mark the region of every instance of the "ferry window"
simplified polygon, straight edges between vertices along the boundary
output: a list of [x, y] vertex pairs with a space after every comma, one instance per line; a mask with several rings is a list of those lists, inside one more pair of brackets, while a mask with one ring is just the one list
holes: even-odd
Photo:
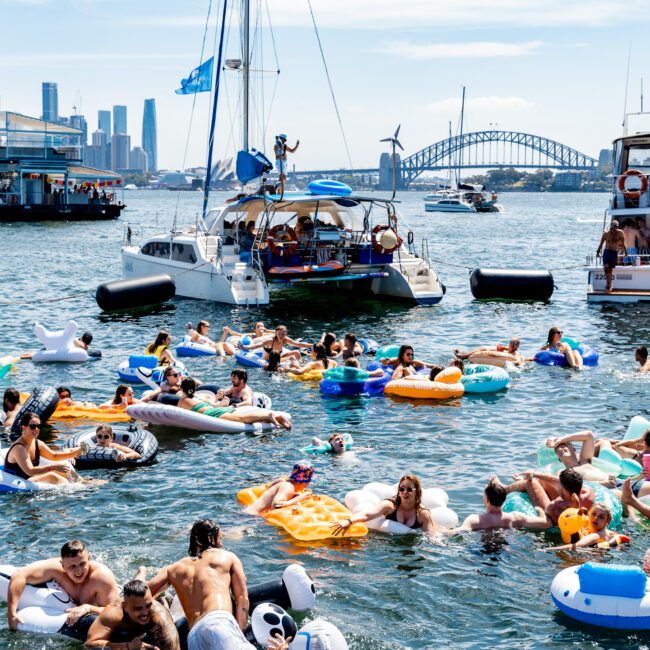
[[149, 242], [143, 246], [141, 250], [142, 254], [155, 257], [168, 258], [169, 256], [169, 243], [165, 242]]
[[192, 245], [174, 243], [172, 246], [172, 260], [186, 263], [195, 264], [196, 262], [196, 256]]
[[647, 173], [650, 171], [650, 148], [649, 144], [644, 146], [634, 147], [630, 147], [628, 154], [628, 168], [633, 168], [638, 169]]

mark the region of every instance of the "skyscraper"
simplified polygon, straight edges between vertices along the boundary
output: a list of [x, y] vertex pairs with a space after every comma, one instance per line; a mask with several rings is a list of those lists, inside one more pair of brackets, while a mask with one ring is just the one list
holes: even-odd
[[113, 134], [127, 134], [127, 107], [123, 105], [114, 105], [113, 108]]
[[142, 130], [142, 147], [147, 155], [148, 171], [153, 172], [157, 172], [157, 133], [156, 116], [155, 99], [144, 99], [144, 106]]
[[104, 132], [109, 141], [112, 135], [111, 126], [111, 112], [108, 110], [98, 110], [98, 129]]
[[144, 173], [148, 172], [148, 158], [146, 153], [143, 148], [137, 146], [132, 148], [130, 154], [129, 168], [135, 171], [138, 171]]
[[42, 82], [42, 102], [43, 112], [42, 116], [45, 121], [58, 122], [58, 90], [57, 83], [49, 82]]
[[68, 117], [68, 122], [69, 126], [82, 130], [81, 143], [82, 146], [86, 146], [88, 139], [88, 126], [84, 116], [82, 115], [76, 114]]
[[111, 150], [111, 156], [112, 162], [111, 167], [114, 171], [129, 169], [130, 161], [130, 136], [120, 133], [114, 133], [112, 137]]

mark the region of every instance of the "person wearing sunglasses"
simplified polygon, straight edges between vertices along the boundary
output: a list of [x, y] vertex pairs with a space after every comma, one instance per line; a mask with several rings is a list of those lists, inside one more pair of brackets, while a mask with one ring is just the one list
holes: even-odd
[[553, 326], [549, 330], [546, 344], [541, 349], [560, 353], [564, 355], [569, 366], [573, 368], [582, 368], [583, 364], [583, 358], [577, 350], [573, 350], [569, 344], [562, 341], [563, 332], [560, 328]]
[[[67, 463], [63, 462], [80, 456], [82, 452], [80, 446], [58, 451], [54, 450], [38, 439], [41, 429], [41, 420], [36, 414], [27, 410], [20, 419], [21, 436], [7, 451], [4, 463], [4, 471], [14, 474], [20, 478], [34, 482], [40, 482], [58, 485], [62, 485], [77, 481], [79, 477], [72, 467]], [[51, 464], [41, 465], [40, 461], [41, 457], [53, 462]]]
[[392, 378], [394, 380], [416, 374], [417, 371], [424, 368], [431, 368], [432, 364], [421, 361], [414, 358], [414, 351], [412, 346], [408, 345], [402, 345], [399, 350], [397, 358], [382, 358], [380, 361], [383, 366], [392, 366], [394, 370]]
[[210, 325], [208, 321], [204, 320], [200, 320], [197, 325], [197, 329], [194, 330], [191, 323], [187, 323], [188, 336], [196, 343], [212, 348], [217, 356], [230, 356], [234, 355], [236, 351], [234, 346], [226, 341], [230, 331], [228, 327], [224, 326], [222, 330], [222, 334], [219, 341], [214, 341], [209, 337], [210, 329]]
[[395, 521], [415, 530], [430, 534], [438, 534], [440, 530], [432, 518], [431, 511], [421, 506], [422, 494], [421, 482], [416, 475], [406, 474], [399, 480], [397, 494], [389, 499], [383, 500], [365, 512], [358, 512], [343, 520], [332, 524], [334, 536], [339, 535], [344, 536], [346, 531], [354, 522], [365, 522], [383, 516], [388, 520]]
[[117, 454], [115, 458], [116, 462], [122, 462], [126, 460], [138, 460], [141, 456], [138, 452], [128, 447], [115, 443], [115, 435], [111, 426], [107, 425], [101, 425], [97, 427], [95, 437], [97, 447], [110, 448], [117, 450]]
[[138, 403], [142, 401], [134, 397], [134, 391], [131, 386], [124, 384], [120, 384], [116, 389], [115, 395], [112, 400], [106, 402], [101, 406], [117, 407], [122, 406], [126, 407], [126, 406]]
[[141, 402], [145, 402], [156, 401], [161, 394], [175, 394], [180, 392], [180, 386], [183, 376], [179, 369], [174, 366], [167, 366], [163, 372], [163, 380], [159, 387], [142, 397]]

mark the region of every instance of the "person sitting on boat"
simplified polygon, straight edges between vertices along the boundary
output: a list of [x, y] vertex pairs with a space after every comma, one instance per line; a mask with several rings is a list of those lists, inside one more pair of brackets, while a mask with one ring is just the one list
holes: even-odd
[[264, 409], [256, 409], [251, 412], [237, 412], [233, 406], [220, 406], [212, 402], [201, 401], [194, 396], [199, 385], [197, 381], [188, 377], [181, 381], [181, 398], [178, 403], [179, 407], [184, 409], [229, 421], [251, 424], [259, 422], [265, 422], [291, 430], [291, 421], [279, 412]]
[[4, 390], [3, 401], [3, 408], [4, 418], [2, 421], [3, 426], [8, 429], [13, 425], [15, 418], [21, 409], [20, 396], [19, 391], [11, 387]]
[[169, 348], [171, 344], [172, 338], [170, 334], [165, 330], [161, 330], [153, 343], [146, 347], [145, 354], [157, 356], [160, 366], [170, 365], [174, 365], [176, 361]]
[[15, 630], [24, 622], [18, 613], [19, 602], [27, 584], [37, 586], [54, 580], [74, 601], [75, 605], [66, 611], [68, 625], [73, 625], [80, 619], [89, 614], [98, 614], [111, 603], [119, 600], [119, 589], [112, 571], [102, 563], [91, 560], [85, 543], [80, 540], [70, 540], [62, 546], [59, 557], [38, 561], [17, 569], [11, 576], [7, 593], [7, 617], [10, 630]]
[[280, 194], [284, 194], [287, 175], [287, 152], [294, 153], [297, 149], [301, 141], [297, 140], [295, 146], [292, 148], [287, 145], [287, 135], [283, 133], [276, 136], [276, 141], [274, 147], [276, 169], [278, 170], [280, 185]]
[[255, 222], [251, 219], [245, 226], [243, 221], [240, 222], [240, 228], [239, 239], [240, 251], [247, 252], [251, 251], [255, 240]]
[[277, 478], [266, 485], [265, 490], [258, 499], [248, 506], [245, 510], [246, 514], [258, 515], [270, 509], [281, 508], [293, 505], [311, 496], [311, 491], [306, 488], [313, 479], [314, 467], [309, 461], [300, 461], [294, 465], [290, 475]]
[[641, 246], [641, 238], [636, 223], [633, 219], [627, 219], [624, 224], [623, 229], [623, 234], [627, 251], [626, 256], [623, 261], [623, 264], [627, 265], [631, 265], [635, 263], [635, 257], [638, 253], [638, 251]]
[[547, 341], [542, 347], [541, 350], [547, 350], [557, 352], [564, 355], [568, 365], [573, 368], [583, 368], [583, 358], [577, 350], [573, 350], [569, 344], [562, 341], [563, 331], [554, 326], [549, 329]]
[[297, 350], [283, 352], [285, 345], [301, 348], [311, 348], [311, 344], [299, 342], [295, 341], [287, 336], [288, 331], [285, 325], [281, 325], [276, 328], [274, 336], [269, 340], [264, 340], [241, 346], [245, 349], [255, 349], [263, 346], [263, 359], [268, 361], [268, 356], [271, 351], [275, 351], [281, 354], [282, 360], [291, 360], [289, 359], [301, 360], [301, 353]]
[[339, 535], [344, 536], [347, 529], [355, 522], [365, 522], [383, 516], [388, 520], [395, 521], [415, 530], [434, 535], [441, 531], [432, 518], [431, 511], [421, 505], [422, 491], [420, 479], [416, 475], [408, 474], [401, 477], [398, 484], [397, 494], [389, 499], [383, 500], [365, 512], [357, 512], [348, 518], [332, 524], [333, 536]]
[[625, 238], [623, 233], [619, 228], [618, 221], [613, 220], [610, 225], [609, 229], [603, 233], [595, 255], [599, 257], [604, 244], [604, 250], [602, 256], [602, 261], [606, 278], [606, 291], [610, 293], [613, 289], [613, 274], [618, 262], [619, 250], [623, 250], [624, 256], [628, 254]]
[[246, 370], [238, 368], [231, 371], [231, 386], [216, 393], [216, 397], [219, 402], [224, 405], [230, 405], [236, 407], [253, 406], [254, 395], [252, 389], [247, 385], [248, 375]]
[[[79, 480], [79, 477], [70, 464], [63, 462], [77, 457], [83, 453], [80, 446], [56, 451], [37, 439], [41, 430], [41, 420], [36, 414], [27, 410], [20, 418], [21, 435], [12, 445], [6, 453], [4, 464], [4, 471], [14, 474], [20, 478], [34, 482], [63, 485]], [[40, 457], [50, 460], [52, 464], [40, 465]]]
[[[123, 586], [121, 598], [105, 607], [89, 628], [85, 647], [89, 649], [100, 648], [135, 648], [165, 650], [180, 650], [181, 646], [177, 629], [169, 611], [165, 606], [155, 600], [146, 582], [134, 578]], [[120, 639], [119, 643], [114, 642], [116, 637]]]
[[325, 370], [329, 368], [336, 367], [337, 363], [328, 357], [325, 347], [322, 343], [317, 343], [312, 346], [312, 349], [310, 355], [312, 360], [306, 364], [301, 366], [298, 362], [292, 361], [290, 366], [286, 370], [286, 372], [296, 375], [302, 375], [312, 371]]
[[650, 363], [648, 360], [648, 350], [646, 346], [638, 346], [635, 351], [635, 359], [640, 365], [637, 372], [650, 372]]
[[236, 350], [234, 346], [226, 341], [229, 334], [229, 327], [223, 326], [221, 338], [216, 342], [209, 338], [210, 323], [205, 320], [200, 320], [197, 325], [197, 329], [194, 330], [191, 323], [187, 323], [188, 336], [196, 343], [212, 348], [218, 356], [231, 356], [235, 354]]
[[536, 506], [537, 516], [529, 516], [518, 512], [504, 513], [502, 508], [507, 496], [507, 490], [498, 480], [496, 476], [492, 476], [484, 490], [483, 498], [485, 513], [469, 515], [459, 527], [448, 530], [444, 533], [450, 536], [462, 532], [500, 529], [519, 528], [544, 529], [549, 527], [546, 515], [541, 507]]
[[349, 332], [345, 334], [344, 340], [340, 342], [341, 352], [343, 359], [347, 359], [354, 356], [359, 356], [363, 354], [363, 346], [358, 342], [355, 333]]
[[163, 372], [163, 380], [158, 388], [155, 389], [142, 397], [141, 402], [156, 401], [161, 394], [175, 394], [180, 392], [180, 386], [183, 376], [179, 369], [174, 366], [166, 366]]
[[433, 364], [414, 359], [414, 351], [412, 346], [408, 345], [402, 345], [399, 350], [397, 358], [381, 358], [380, 363], [384, 366], [392, 366], [394, 370], [392, 378], [393, 380], [415, 374], [417, 370], [425, 368], [431, 368]]
[[101, 425], [97, 427], [95, 437], [97, 447], [109, 448], [117, 450], [117, 454], [115, 458], [116, 462], [122, 462], [126, 460], [137, 460], [141, 458], [140, 453], [128, 447], [114, 442], [115, 438], [115, 435], [111, 426], [107, 425]]
[[469, 361], [470, 363], [474, 362], [471, 356], [493, 356], [496, 358], [498, 357], [492, 353], [501, 353], [497, 356], [518, 365], [523, 363], [527, 360], [519, 353], [520, 339], [516, 337], [511, 337], [507, 346], [501, 344], [497, 344], [493, 346], [481, 346], [464, 352], [455, 347], [453, 351], [456, 358], [463, 360]]
[[124, 384], [120, 384], [116, 389], [115, 394], [112, 400], [106, 402], [101, 406], [106, 406], [115, 407], [124, 406], [124, 407], [141, 402], [142, 401], [134, 397], [134, 391], [131, 386]]

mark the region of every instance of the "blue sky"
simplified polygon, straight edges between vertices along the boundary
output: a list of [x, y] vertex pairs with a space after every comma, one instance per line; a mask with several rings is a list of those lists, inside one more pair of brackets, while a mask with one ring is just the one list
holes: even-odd
[[[632, 47], [628, 110], [639, 110], [639, 83], [650, 55], [650, 3], [645, 0], [492, 0], [312, 0], [354, 166], [377, 166], [380, 153], [386, 149], [378, 140], [391, 134], [398, 123], [402, 123], [401, 140], [408, 155], [446, 136], [450, 119], [457, 123], [461, 85], [467, 86], [466, 130], [481, 130], [498, 123], [498, 128], [544, 135], [594, 156], [621, 133], [628, 48]], [[58, 82], [60, 114], [68, 114], [79, 104], [93, 131], [97, 126], [97, 109], [126, 103], [132, 144], [140, 144], [143, 99], [154, 96], [158, 110], [159, 166], [173, 168], [182, 166], [193, 97], [173, 94], [181, 79], [198, 63], [208, 0], [159, 1], [141, 0], [0, 0], [2, 19], [0, 109], [41, 115], [41, 81]], [[298, 137], [302, 145], [292, 160], [301, 168], [345, 167], [348, 163], [309, 14], [307, 0], [252, 0], [253, 5], [270, 14], [281, 72], [271, 108], [264, 120], [255, 119], [253, 145], [270, 151], [274, 132], [288, 132], [290, 144]], [[221, 103], [216, 155], [233, 155], [239, 135], [238, 121], [234, 117], [237, 100], [236, 77], [230, 72]], [[199, 94], [187, 154], [187, 165], [204, 164], [209, 95]], [[270, 107], [276, 74], [257, 75], [256, 107]], [[276, 68], [269, 30], [262, 30], [264, 58], [255, 64], [268, 70]], [[236, 26], [229, 35], [227, 57], [238, 57]], [[650, 74], [646, 75], [647, 105], [650, 109]], [[258, 125], [261, 121], [267, 125], [265, 143]], [[213, 0], [213, 23], [218, 1]], [[210, 50], [214, 33], [209, 32]]]

